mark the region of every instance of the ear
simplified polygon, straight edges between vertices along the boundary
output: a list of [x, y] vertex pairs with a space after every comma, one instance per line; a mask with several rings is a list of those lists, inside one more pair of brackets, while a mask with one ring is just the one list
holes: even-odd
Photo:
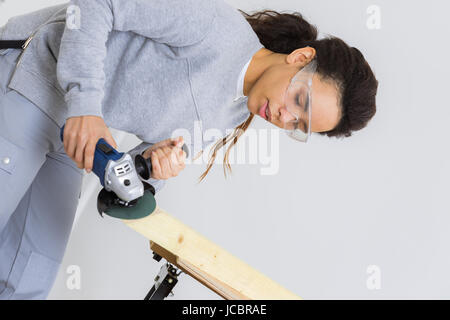
[[304, 65], [310, 62], [314, 58], [316, 54], [316, 50], [314, 48], [310, 47], [303, 47], [305, 48], [301, 48], [297, 49], [290, 54], [286, 56], [286, 62], [289, 64], [295, 64], [300, 63], [298, 64]]

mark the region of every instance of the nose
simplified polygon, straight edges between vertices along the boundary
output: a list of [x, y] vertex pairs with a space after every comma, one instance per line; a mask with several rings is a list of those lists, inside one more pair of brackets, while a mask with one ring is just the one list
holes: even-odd
[[288, 111], [286, 107], [282, 107], [279, 109], [280, 117], [280, 122], [281, 120], [284, 124], [285, 123], [296, 120], [296, 118], [292, 113]]

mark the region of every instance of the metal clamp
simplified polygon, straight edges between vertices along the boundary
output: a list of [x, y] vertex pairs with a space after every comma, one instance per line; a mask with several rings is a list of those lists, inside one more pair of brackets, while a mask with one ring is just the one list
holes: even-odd
[[[178, 276], [183, 272], [174, 267], [171, 263], [166, 262], [161, 268], [158, 274], [155, 278], [155, 283], [144, 299], [145, 300], [164, 300], [168, 295], [174, 296], [172, 291], [174, 287], [178, 281]], [[157, 258], [161, 256], [156, 255]]]

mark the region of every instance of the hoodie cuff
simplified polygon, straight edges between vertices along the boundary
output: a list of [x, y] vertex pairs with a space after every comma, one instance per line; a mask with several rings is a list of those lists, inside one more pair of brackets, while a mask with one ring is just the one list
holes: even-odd
[[66, 118], [67, 119], [71, 117], [86, 116], [90, 115], [93, 116], [98, 116], [103, 118], [102, 109], [102, 97], [95, 95], [77, 95], [76, 97], [70, 98], [65, 98], [66, 104], [67, 102], [68, 112]]

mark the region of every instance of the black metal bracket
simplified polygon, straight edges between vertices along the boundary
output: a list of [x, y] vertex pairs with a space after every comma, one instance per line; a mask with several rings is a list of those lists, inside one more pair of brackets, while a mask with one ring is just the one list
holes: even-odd
[[[155, 283], [144, 299], [145, 300], [164, 300], [169, 294], [173, 295], [172, 291], [178, 281], [178, 277], [182, 272], [179, 270], [170, 263], [166, 262], [161, 268], [158, 274], [155, 278]], [[154, 254], [153, 258], [158, 261], [160, 261], [162, 257], [155, 253]]]

